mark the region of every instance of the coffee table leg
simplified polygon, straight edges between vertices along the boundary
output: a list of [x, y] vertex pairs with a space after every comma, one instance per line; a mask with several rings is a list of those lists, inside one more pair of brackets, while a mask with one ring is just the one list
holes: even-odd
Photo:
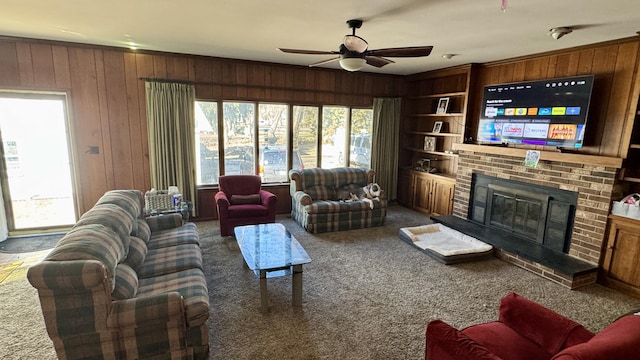
[[268, 311], [267, 284], [267, 276], [266, 278], [267, 272], [264, 270], [260, 270], [260, 286], [261, 308], [261, 312], [263, 313], [267, 313]]
[[292, 302], [294, 307], [302, 307], [302, 278], [303, 272], [302, 265], [293, 265], [292, 284]]

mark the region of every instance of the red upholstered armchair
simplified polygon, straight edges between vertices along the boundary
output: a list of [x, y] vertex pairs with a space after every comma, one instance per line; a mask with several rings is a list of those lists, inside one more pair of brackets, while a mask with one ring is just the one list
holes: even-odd
[[595, 336], [581, 325], [532, 301], [526, 299], [514, 293], [510, 293], [501, 300], [498, 321], [470, 326], [460, 331], [439, 320], [432, 321], [427, 325], [425, 359], [430, 360], [583, 360], [623, 360], [638, 359], [640, 352], [640, 315], [627, 315], [612, 323]]
[[275, 222], [277, 196], [267, 191], [261, 189], [261, 177], [253, 175], [227, 175], [219, 177], [219, 190], [215, 197], [222, 236], [232, 236], [234, 227], [244, 225], [271, 223]]

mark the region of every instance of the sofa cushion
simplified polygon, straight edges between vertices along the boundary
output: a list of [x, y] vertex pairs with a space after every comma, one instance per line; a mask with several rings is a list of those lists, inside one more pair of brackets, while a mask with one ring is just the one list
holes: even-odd
[[115, 275], [115, 269], [117, 264], [125, 257], [121, 242], [116, 234], [112, 229], [99, 224], [89, 224], [75, 227], [66, 234], [63, 238], [59, 240], [54, 249], [46, 256], [45, 260], [63, 261], [80, 260], [95, 260], [100, 261], [107, 270], [112, 281]]
[[199, 237], [196, 225], [193, 223], [189, 222], [178, 228], [167, 230], [159, 231], [152, 233], [151, 238], [147, 245], [149, 250], [183, 244], [195, 244], [199, 245]]
[[491, 322], [489, 323], [474, 325], [462, 330], [464, 334], [478, 343], [485, 347], [493, 354], [504, 360], [549, 360], [552, 355], [547, 352], [536, 343], [523, 336], [501, 322]]
[[162, 294], [173, 291], [179, 292], [184, 299], [184, 304], [188, 326], [198, 326], [204, 323], [209, 317], [209, 297], [205, 277], [201, 269], [190, 269], [182, 271], [149, 278], [143, 278], [139, 279], [138, 296], [153, 295]]
[[587, 330], [580, 324], [557, 313], [539, 304], [514, 293], [510, 293], [501, 300], [499, 312], [499, 321], [518, 332], [523, 336], [535, 342], [541, 347], [545, 349], [551, 354], [556, 354], [565, 347], [584, 342], [593, 337], [593, 334]]
[[129, 251], [124, 263], [128, 265], [133, 269], [137, 271], [144, 261], [147, 254], [148, 249], [146, 243], [141, 239], [137, 237], [132, 236], [130, 240], [130, 246]]
[[136, 220], [137, 224], [137, 231], [132, 231], [131, 235], [137, 237], [141, 239], [146, 243], [150, 240], [151, 234], [151, 230], [149, 225], [145, 219], [138, 219]]
[[193, 268], [203, 268], [202, 256], [198, 244], [182, 244], [179, 245], [149, 250], [143, 265], [137, 271], [140, 278], [152, 277], [180, 271]]
[[135, 219], [129, 213], [118, 206], [113, 204], [102, 204], [95, 206], [84, 214], [78, 221], [75, 226], [80, 226], [88, 224], [100, 224], [110, 228], [118, 235], [118, 239], [122, 242], [122, 246], [125, 251], [128, 251], [129, 245], [129, 237], [131, 233]]
[[555, 356], [552, 360], [622, 360], [637, 359], [640, 352], [640, 315], [627, 315], [614, 322], [601, 331], [588, 341], [571, 347], [566, 348]]
[[493, 354], [484, 346], [473, 340], [463, 333], [440, 320], [434, 320], [428, 323], [426, 334], [426, 339], [427, 345], [425, 351], [425, 358], [430, 360], [433, 359], [451, 359], [453, 354], [456, 360], [503, 360]]
[[138, 278], [136, 272], [129, 266], [125, 264], [118, 264], [116, 268], [115, 285], [111, 295], [113, 300], [122, 300], [132, 298], [136, 295], [138, 287]]
[[[305, 210], [310, 214], [338, 213], [343, 212], [366, 211], [370, 211], [369, 203], [361, 200], [355, 201], [314, 201], [312, 204], [305, 207]], [[374, 206], [380, 202], [374, 201]]]
[[345, 186], [352, 186], [356, 185], [362, 187], [368, 184], [368, 169], [358, 168], [341, 167], [339, 168], [330, 169], [333, 173], [335, 182], [333, 187], [338, 188]]
[[260, 194], [239, 195], [235, 194], [237, 195], [231, 195], [230, 202], [231, 205], [258, 204], [261, 204], [262, 202], [260, 195]]
[[316, 185], [308, 187], [304, 190], [312, 199], [313, 201], [324, 200], [334, 200], [336, 197], [335, 191], [333, 187], [322, 185]]

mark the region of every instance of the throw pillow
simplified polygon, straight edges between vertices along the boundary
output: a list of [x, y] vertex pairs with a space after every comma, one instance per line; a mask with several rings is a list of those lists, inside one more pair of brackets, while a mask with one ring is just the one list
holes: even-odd
[[150, 239], [151, 234], [151, 230], [149, 226], [149, 225], [145, 219], [137, 219], [138, 226], [137, 227], [137, 231], [138, 232], [130, 234], [141, 239], [146, 243], [148, 243]]
[[261, 198], [259, 194], [251, 194], [249, 195], [232, 195], [230, 199], [231, 206], [232, 205], [255, 204], [261, 204]]
[[136, 272], [129, 266], [125, 264], [118, 264], [116, 268], [115, 284], [112, 293], [112, 299], [117, 300], [122, 300], [132, 298], [137, 294], [138, 282], [138, 278]]
[[137, 237], [131, 236], [130, 239], [131, 241], [128, 254], [126, 258], [123, 263], [129, 265], [132, 269], [137, 270], [143, 263], [147, 253], [148, 249], [146, 243], [141, 239]]

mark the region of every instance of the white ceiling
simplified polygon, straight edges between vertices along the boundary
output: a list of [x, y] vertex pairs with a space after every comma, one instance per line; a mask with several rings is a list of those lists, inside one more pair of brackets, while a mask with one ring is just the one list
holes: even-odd
[[[370, 49], [394, 47], [433, 45], [434, 49], [428, 58], [391, 58], [397, 62], [378, 69], [367, 65], [362, 71], [393, 74], [409, 74], [474, 62], [486, 62], [633, 36], [640, 30], [640, 0], [508, 0], [506, 11], [501, 10], [502, 0], [178, 0], [114, 0], [110, 1], [84, 0], [2, 0], [0, 15], [0, 35], [47, 39], [124, 47], [134, 44], [141, 49], [300, 65], [305, 65], [326, 59], [332, 56], [287, 54], [277, 51], [277, 47], [331, 51], [337, 50], [344, 35], [351, 33], [345, 22], [350, 19], [363, 19], [365, 24], [356, 33], [368, 41]], [[578, 29], [557, 41], [546, 34], [549, 28], [574, 25]], [[451, 60], [443, 59], [442, 54], [456, 54]], [[340, 68], [335, 62], [324, 67]]]

